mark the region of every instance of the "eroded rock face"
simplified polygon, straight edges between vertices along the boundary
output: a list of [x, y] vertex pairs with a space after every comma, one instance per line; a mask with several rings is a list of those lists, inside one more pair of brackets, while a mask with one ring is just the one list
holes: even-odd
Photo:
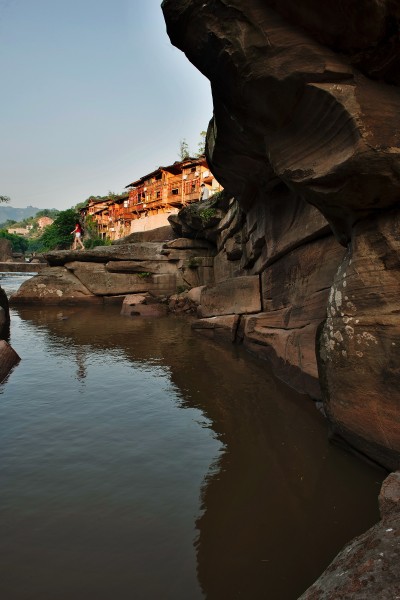
[[274, 366], [276, 374], [294, 388], [309, 395], [315, 399], [321, 399], [315, 350], [315, 340], [317, 328], [325, 317], [327, 301], [332, 280], [343, 255], [344, 250], [331, 235], [300, 246], [274, 262], [261, 274], [262, 313], [243, 316], [243, 343], [252, 352], [268, 359]]
[[[237, 197], [244, 209], [252, 205], [255, 190], [272, 188], [284, 181], [293, 194], [298, 194], [321, 211], [344, 244], [350, 239], [352, 226], [356, 221], [380, 208], [393, 206], [399, 199], [400, 168], [400, 140], [399, 127], [400, 89], [381, 81], [377, 82], [367, 77], [352, 64], [368, 63], [367, 56], [378, 43], [383, 48], [393, 36], [392, 66], [399, 65], [399, 42], [394, 40], [398, 31], [399, 9], [395, 2], [371, 0], [365, 5], [345, 5], [308, 0], [305, 5], [289, 0], [282, 3], [271, 0], [224, 0], [205, 2], [201, 0], [166, 0], [162, 3], [170, 38], [211, 81], [215, 113], [207, 137], [209, 159], [214, 173], [228, 191]], [[391, 84], [396, 68], [388, 68], [386, 77]]]
[[392, 211], [375, 218], [362, 221], [354, 227], [352, 242], [337, 273], [329, 296], [328, 315], [319, 339], [319, 365], [326, 409], [335, 432], [355, 446], [359, 446], [359, 437], [368, 442], [368, 454], [374, 456], [377, 461], [395, 469], [399, 467], [400, 439], [399, 412], [400, 400], [400, 326], [399, 315], [400, 281], [398, 268], [400, 257], [400, 211]]
[[[263, 293], [272, 285], [271, 302], [259, 318], [247, 317], [239, 328], [248, 344], [274, 358], [284, 376], [286, 368], [299, 367], [296, 385], [309, 390], [317, 371], [312, 346], [319, 319], [323, 319], [327, 282], [340, 266], [329, 302], [328, 317], [319, 345], [319, 370], [325, 406], [335, 432], [365, 454], [391, 469], [399, 465], [400, 447], [399, 398], [398, 348], [395, 298], [400, 288], [400, 266], [394, 231], [389, 234], [389, 224], [400, 202], [400, 4], [391, 0], [369, 0], [362, 4], [321, 1], [267, 0], [164, 0], [162, 5], [171, 40], [211, 82], [215, 112], [207, 133], [207, 154], [213, 173], [239, 205], [235, 218], [241, 224], [235, 231], [219, 231], [218, 254], [214, 264], [216, 282], [262, 273]], [[325, 236], [327, 223], [347, 254], [327, 259], [322, 242], [312, 261], [326, 264], [325, 282], [318, 291], [318, 277], [305, 282], [309, 265], [303, 264], [302, 273], [290, 277], [291, 252]], [[279, 286], [275, 284], [278, 262], [282, 272]], [[352, 288], [350, 296], [341, 287], [347, 285]], [[310, 284], [310, 298], [305, 292]]]

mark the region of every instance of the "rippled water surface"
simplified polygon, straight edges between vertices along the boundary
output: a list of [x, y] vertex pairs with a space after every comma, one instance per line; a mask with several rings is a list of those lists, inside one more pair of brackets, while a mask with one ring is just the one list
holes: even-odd
[[[377, 496], [383, 475], [327, 443], [325, 422], [310, 400], [290, 391], [270, 374], [267, 363], [257, 361], [237, 347], [219, 346], [192, 333], [187, 320], [172, 317], [154, 320], [121, 317], [117, 306], [102, 307], [34, 308], [12, 309], [11, 341], [22, 360], [0, 388], [0, 598], [7, 600], [190, 600], [200, 598], [294, 600], [317, 577], [345, 542], [377, 520]], [[14, 277], [0, 282], [9, 291], [21, 282]]]

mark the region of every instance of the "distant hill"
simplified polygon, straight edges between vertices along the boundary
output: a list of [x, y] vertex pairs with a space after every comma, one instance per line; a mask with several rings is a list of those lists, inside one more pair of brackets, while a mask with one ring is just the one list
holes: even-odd
[[4, 223], [8, 220], [13, 220], [19, 222], [27, 218], [35, 216], [37, 212], [44, 209], [37, 208], [30, 206], [23, 208], [14, 208], [8, 205], [0, 204], [0, 223]]

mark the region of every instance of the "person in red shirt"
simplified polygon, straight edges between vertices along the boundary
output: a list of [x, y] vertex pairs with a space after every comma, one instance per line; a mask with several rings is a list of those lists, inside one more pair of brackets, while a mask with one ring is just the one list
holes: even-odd
[[78, 243], [80, 245], [81, 249], [84, 249], [84, 246], [82, 242], [82, 229], [80, 224], [76, 223], [75, 229], [70, 233], [75, 235], [74, 236], [74, 240], [72, 248], [72, 249], [76, 251]]

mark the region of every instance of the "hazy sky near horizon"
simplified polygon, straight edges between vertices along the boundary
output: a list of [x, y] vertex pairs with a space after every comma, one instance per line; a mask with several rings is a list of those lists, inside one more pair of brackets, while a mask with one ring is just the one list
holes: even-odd
[[131, 182], [161, 165], [170, 164], [179, 158], [180, 140], [186, 139], [192, 152], [196, 152], [201, 131], [206, 129], [212, 114], [212, 103], [209, 83], [178, 49], [172, 46], [167, 35], [159, 0], [0, 0], [0, 73], [2, 89], [0, 119], [0, 195], [11, 196], [10, 206], [67, 209], [93, 195], [105, 195], [110, 191], [119, 193]]

